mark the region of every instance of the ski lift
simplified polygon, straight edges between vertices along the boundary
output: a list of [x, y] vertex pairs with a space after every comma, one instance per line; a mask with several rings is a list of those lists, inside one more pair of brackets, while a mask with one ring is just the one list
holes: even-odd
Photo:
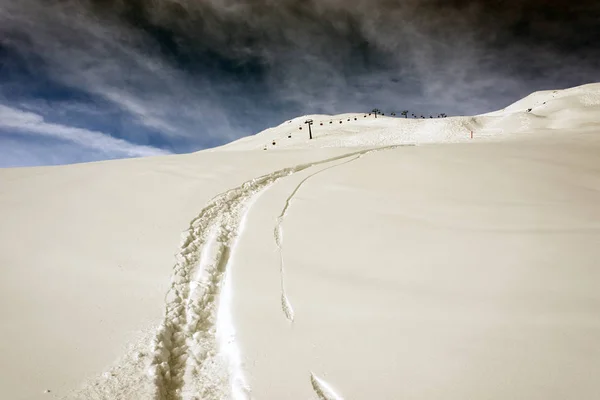
[[314, 122], [313, 119], [309, 119], [305, 121], [305, 124], [307, 124], [309, 129], [309, 139], [313, 139], [311, 127], [312, 126]]

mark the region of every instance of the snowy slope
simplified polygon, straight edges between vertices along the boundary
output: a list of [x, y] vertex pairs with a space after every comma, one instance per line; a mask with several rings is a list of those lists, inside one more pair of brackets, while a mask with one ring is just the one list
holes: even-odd
[[[600, 375], [600, 277], [597, 262], [600, 257], [600, 84], [536, 93], [504, 109], [479, 116], [426, 120], [365, 116], [361, 114], [301, 117], [220, 148], [188, 155], [127, 160], [58, 167], [0, 170], [0, 312], [3, 328], [0, 332], [0, 386], [3, 398], [18, 399], [334, 399], [595, 398], [600, 389], [596, 376]], [[312, 117], [315, 139], [309, 141], [303, 121]]]
[[[221, 147], [220, 150], [272, 150], [297, 148], [361, 147], [407, 144], [462, 142], [469, 141], [471, 130], [475, 138], [494, 138], [499, 135], [506, 135], [554, 129], [597, 127], [600, 122], [600, 84], [591, 84], [565, 90], [537, 92], [509, 106], [502, 110], [472, 117], [454, 117], [439, 119], [408, 119], [401, 117], [393, 117], [359, 113], [330, 116], [326, 115], [311, 115], [295, 118], [253, 136], [247, 137]], [[309, 119], [313, 120], [313, 140], [309, 140], [308, 126], [304, 122]]]

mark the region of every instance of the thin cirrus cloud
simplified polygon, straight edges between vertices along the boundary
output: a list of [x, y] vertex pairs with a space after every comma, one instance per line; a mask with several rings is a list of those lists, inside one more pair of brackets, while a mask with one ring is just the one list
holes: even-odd
[[[145, 45], [144, 39], [132, 29], [114, 22], [109, 19], [100, 21], [86, 9], [74, 2], [58, 2], [41, 4], [36, 1], [21, 0], [0, 6], [0, 17], [4, 22], [1, 28], [5, 33], [2, 44], [25, 60], [26, 67], [62, 86], [82, 91], [109, 101], [127, 111], [137, 123], [148, 128], [176, 136], [188, 136], [196, 122], [191, 116], [192, 110], [205, 109], [209, 106], [200, 94], [203, 85], [197, 80], [191, 82], [182, 74], [164, 63], [148, 49], [144, 49]], [[217, 110], [211, 110], [217, 116]]]
[[[391, 111], [406, 109], [422, 114], [475, 114], [501, 108], [535, 90], [562, 88], [600, 80], [600, 24], [600, 2], [588, 0], [576, 2], [564, 0], [506, 0], [499, 2], [456, 0], [407, 0], [400, 2], [385, 0], [152, 0], [70, 0], [41, 2], [37, 0], [0, 0], [0, 102], [12, 108], [33, 110], [50, 123], [101, 132], [134, 145], [147, 145], [179, 153], [215, 146], [303, 114], [361, 111], [376, 107]], [[49, 105], [40, 112], [34, 110], [42, 101]]]
[[[200, 78], [191, 79], [167, 64], [146, 47], [145, 40], [131, 28], [118, 24], [110, 18], [100, 21], [86, 8], [74, 2], [45, 3], [23, 0], [18, 2], [0, 2], [0, 73], [0, 98], [6, 105], [31, 109], [41, 102], [52, 104], [53, 114], [47, 116], [58, 124], [39, 124], [28, 130], [29, 134], [44, 134], [42, 127], [48, 128], [47, 135], [56, 135], [58, 126], [82, 146], [89, 140], [89, 147], [96, 147], [101, 141], [109, 155], [117, 157], [144, 155], [149, 146], [133, 146], [137, 143], [150, 144], [165, 149], [162, 153], [190, 151], [234, 139], [229, 121], [211, 99], [209, 91]], [[81, 129], [82, 125], [87, 127], [90, 110], [98, 120], [105, 113], [103, 141], [96, 135], [84, 135], [86, 131], [95, 133], [96, 129]], [[84, 94], [85, 99], [77, 98], [71, 98], [75, 93]], [[74, 118], [80, 127], [68, 127]], [[203, 133], [198, 141], [198, 131]], [[2, 61], [2, 49], [6, 53]], [[109, 142], [111, 135], [116, 140]], [[67, 109], [59, 109], [67, 104]]]
[[90, 151], [104, 154], [106, 158], [121, 157], [134, 157], [164, 155], [171, 153], [167, 151], [149, 146], [138, 145], [130, 143], [124, 140], [115, 138], [101, 132], [53, 123], [46, 122], [42, 116], [35, 113], [11, 107], [0, 105], [0, 131], [12, 136], [14, 142], [14, 137], [35, 135], [65, 142], [75, 148], [80, 148]]

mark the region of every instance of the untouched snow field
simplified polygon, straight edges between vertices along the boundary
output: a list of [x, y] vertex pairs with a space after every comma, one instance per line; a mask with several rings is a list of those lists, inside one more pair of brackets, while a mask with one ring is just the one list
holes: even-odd
[[[473, 117], [417, 120], [360, 114], [301, 117], [222, 147], [187, 155], [50, 167], [0, 170], [0, 355], [0, 394], [5, 399], [504, 399], [596, 399], [600, 391], [600, 165], [600, 83], [566, 90], [535, 93], [501, 111]], [[313, 140], [308, 141], [307, 118], [313, 119]]]

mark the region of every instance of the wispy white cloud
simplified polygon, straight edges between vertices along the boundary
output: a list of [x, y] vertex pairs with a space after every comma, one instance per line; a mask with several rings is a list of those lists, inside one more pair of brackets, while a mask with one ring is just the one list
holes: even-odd
[[[192, 78], [165, 62], [156, 46], [136, 30], [110, 18], [99, 19], [84, 2], [56, 2], [46, 5], [34, 0], [23, 0], [12, 2], [0, 0], [0, 44], [15, 49], [26, 58], [43, 60], [43, 72], [53, 80], [63, 85], [97, 97], [114, 105], [137, 124], [166, 139], [194, 141], [198, 143], [215, 141], [223, 137], [232, 138], [236, 137], [225, 113], [215, 101], [208, 77], [196, 76]], [[18, 36], [2, 35], [2, 32], [19, 32]], [[199, 137], [197, 128], [203, 128], [203, 135]], [[126, 138], [129, 132], [120, 132]]]
[[48, 122], [41, 115], [31, 112], [3, 105], [0, 105], [0, 130], [4, 132], [9, 132], [13, 134], [32, 135], [38, 135], [70, 142], [89, 149], [100, 151], [108, 155], [123, 157], [133, 157], [150, 156], [170, 154], [170, 152], [165, 150], [149, 146], [139, 145], [131, 143], [125, 140], [116, 138], [101, 132]]

